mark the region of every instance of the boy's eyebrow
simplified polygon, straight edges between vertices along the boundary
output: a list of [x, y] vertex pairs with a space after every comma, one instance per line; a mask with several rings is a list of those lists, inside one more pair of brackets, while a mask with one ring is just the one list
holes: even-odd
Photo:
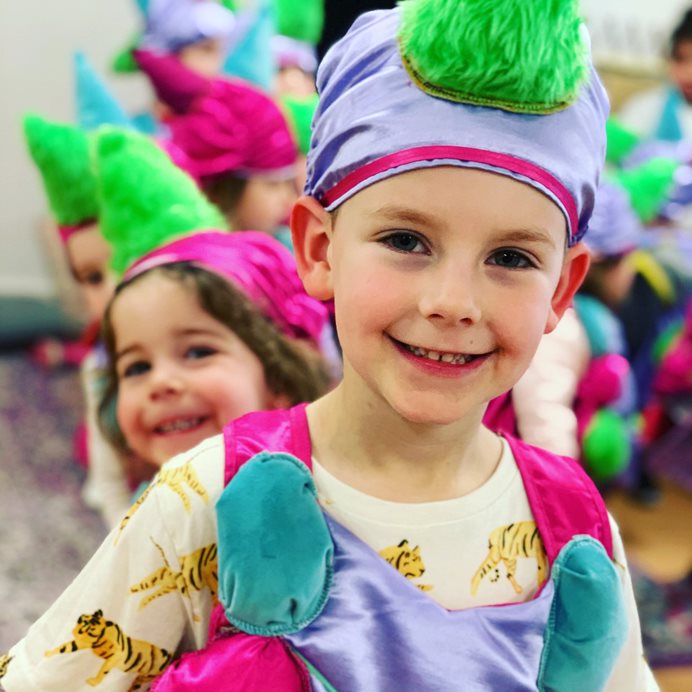
[[517, 242], [540, 242], [549, 245], [554, 248], [556, 247], [555, 242], [550, 234], [543, 229], [535, 227], [536, 228], [527, 228], [507, 230], [498, 236], [497, 240], [504, 242], [508, 241]]
[[404, 222], [416, 225], [429, 225], [438, 223], [439, 219], [435, 216], [412, 208], [395, 204], [390, 204], [379, 208], [370, 213], [370, 216], [383, 217], [387, 220], [395, 222]]

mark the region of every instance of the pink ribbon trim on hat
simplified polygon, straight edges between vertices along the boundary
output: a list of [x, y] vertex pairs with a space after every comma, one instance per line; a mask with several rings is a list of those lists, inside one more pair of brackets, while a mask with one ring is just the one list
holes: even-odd
[[58, 225], [58, 231], [62, 242], [66, 243], [69, 238], [75, 233], [84, 229], [96, 223], [98, 219], [94, 218], [72, 225]]
[[324, 194], [320, 201], [323, 206], [329, 206], [357, 186], [378, 174], [397, 167], [428, 160], [448, 159], [483, 164], [506, 170], [511, 173], [518, 174], [536, 182], [550, 192], [562, 205], [568, 218], [570, 237], [574, 237], [579, 227], [576, 203], [566, 187], [545, 169], [515, 156], [476, 148], [453, 146], [423, 146], [408, 149], [384, 156], [362, 166], [348, 175]]

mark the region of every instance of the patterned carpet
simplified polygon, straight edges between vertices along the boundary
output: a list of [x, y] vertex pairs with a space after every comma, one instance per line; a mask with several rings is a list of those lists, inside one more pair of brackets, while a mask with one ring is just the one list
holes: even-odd
[[106, 535], [100, 518], [83, 504], [79, 493], [85, 472], [73, 461], [72, 435], [78, 420], [81, 403], [81, 392], [76, 370], [65, 370], [48, 373], [37, 368], [19, 353], [0, 354], [0, 544], [3, 554], [0, 571], [0, 652], [4, 651], [22, 635], [72, 580]]
[[[0, 650], [4, 651], [22, 635], [71, 581], [105, 536], [105, 529], [97, 515], [84, 506], [79, 494], [85, 473], [73, 460], [72, 435], [79, 418], [81, 395], [77, 372], [71, 369], [49, 372], [37, 368], [20, 353], [0, 354], [0, 541], [4, 558], [0, 563]], [[639, 572], [633, 572], [635, 591], [639, 605], [646, 653], [653, 666], [692, 665], [692, 578], [662, 586]]]

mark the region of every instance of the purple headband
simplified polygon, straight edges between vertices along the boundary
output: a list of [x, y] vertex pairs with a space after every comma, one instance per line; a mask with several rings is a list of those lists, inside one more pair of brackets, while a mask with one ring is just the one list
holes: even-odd
[[328, 319], [327, 308], [320, 302], [307, 295], [298, 276], [294, 258], [283, 245], [265, 233], [249, 231], [231, 233], [215, 231], [208, 231], [185, 236], [154, 250], [136, 261], [125, 273], [123, 281], [129, 280], [140, 274], [156, 267], [178, 262], [190, 262], [225, 278], [242, 291], [264, 315], [273, 321], [283, 333], [292, 338], [309, 339], [318, 346], [322, 343], [321, 338]]
[[605, 153], [605, 122], [609, 108], [607, 95], [595, 71], [591, 69], [589, 83], [583, 86], [576, 102], [561, 111], [546, 115], [515, 114], [494, 108], [456, 103], [429, 95], [413, 84], [402, 62], [397, 39], [400, 13], [399, 9], [370, 12], [358, 18], [347, 35], [332, 47], [318, 68], [317, 83], [320, 99], [314, 122], [305, 193], [315, 197], [330, 211], [368, 185], [406, 171], [443, 165], [477, 168], [506, 175], [539, 189], [558, 205], [567, 219], [570, 245], [576, 242], [585, 234]]
[[272, 37], [271, 42], [271, 48], [275, 63], [279, 69], [291, 67], [296, 67], [309, 74], [313, 74], [317, 71], [318, 63], [316, 49], [308, 43], [277, 34]]
[[150, 0], [147, 15], [147, 26], [141, 45], [150, 49], [174, 53], [191, 44], [207, 39], [215, 38], [227, 43], [233, 32], [235, 24], [234, 15], [215, 0]]
[[598, 186], [593, 213], [589, 225], [589, 231], [585, 242], [596, 260], [623, 255], [637, 248], [640, 244], [643, 232], [642, 227], [632, 207], [627, 192], [620, 186], [604, 181]]

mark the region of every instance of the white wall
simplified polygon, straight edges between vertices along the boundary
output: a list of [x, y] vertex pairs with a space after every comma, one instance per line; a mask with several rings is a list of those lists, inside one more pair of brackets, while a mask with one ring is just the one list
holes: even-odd
[[581, 0], [581, 7], [590, 29], [594, 54], [597, 60], [643, 66], [652, 66], [660, 59], [670, 33], [688, 7], [692, 7], [692, 0]]
[[134, 0], [0, 0], [0, 295], [50, 296], [55, 292], [39, 230], [46, 213], [46, 204], [38, 174], [27, 154], [21, 130], [21, 115], [30, 110], [51, 119], [68, 122], [74, 122], [74, 90], [72, 74], [72, 55], [74, 50], [82, 50], [100, 74], [107, 79], [117, 97], [129, 108], [143, 106], [147, 100], [147, 88], [141, 77], [125, 77], [108, 74], [107, 67], [114, 53], [126, 42], [137, 26], [137, 15]]

